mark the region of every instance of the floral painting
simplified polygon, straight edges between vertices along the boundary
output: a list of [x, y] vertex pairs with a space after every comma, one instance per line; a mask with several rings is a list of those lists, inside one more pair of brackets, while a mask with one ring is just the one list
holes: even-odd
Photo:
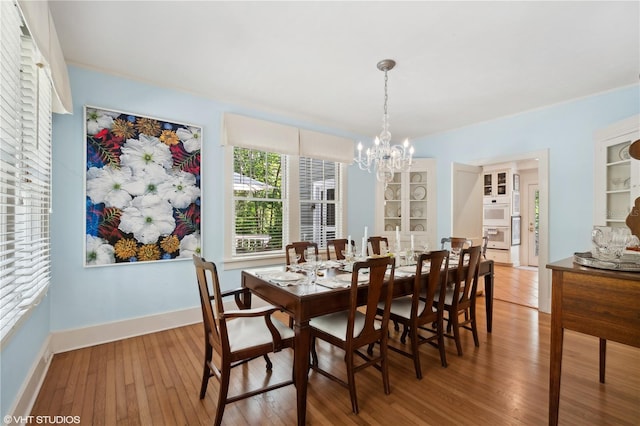
[[127, 113], [85, 106], [86, 167], [85, 266], [90, 266], [184, 259], [191, 259], [192, 254], [200, 253], [201, 183], [200, 174], [202, 131], [200, 127]]

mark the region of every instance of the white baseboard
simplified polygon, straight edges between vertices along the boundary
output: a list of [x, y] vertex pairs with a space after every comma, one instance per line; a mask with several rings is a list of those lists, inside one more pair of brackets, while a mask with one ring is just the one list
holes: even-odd
[[[12, 416], [12, 419], [17, 418], [26, 419], [26, 416], [29, 416], [49, 368], [53, 354], [51, 348], [51, 335], [49, 335], [43, 344], [31, 367], [27, 376], [21, 388], [18, 393], [13, 406], [3, 418], [3, 424], [8, 424], [5, 421], [7, 415]], [[12, 420], [11, 424], [16, 423]]]
[[53, 353], [59, 353], [142, 335], [201, 322], [203, 317], [200, 306], [193, 308], [141, 317], [75, 329], [51, 332], [51, 345]]

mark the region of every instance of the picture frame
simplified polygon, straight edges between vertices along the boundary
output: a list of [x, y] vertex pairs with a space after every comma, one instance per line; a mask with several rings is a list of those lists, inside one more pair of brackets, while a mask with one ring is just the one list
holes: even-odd
[[511, 245], [516, 246], [520, 245], [521, 241], [521, 216], [512, 216], [511, 225]]
[[138, 114], [85, 105], [84, 110], [85, 168], [84, 184], [85, 200], [85, 228], [84, 267], [163, 262], [174, 260], [192, 260], [192, 253], [201, 253], [201, 167], [202, 127]]

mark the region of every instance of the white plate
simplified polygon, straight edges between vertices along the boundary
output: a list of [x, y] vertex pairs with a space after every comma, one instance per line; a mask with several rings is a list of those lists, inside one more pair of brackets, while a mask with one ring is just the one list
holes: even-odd
[[418, 183], [422, 181], [422, 177], [421, 174], [417, 173], [415, 174], [413, 174], [411, 178], [411, 182], [416, 183]]
[[415, 200], [420, 200], [424, 199], [426, 195], [426, 191], [425, 187], [421, 186], [417, 186], [413, 191], [413, 196]]
[[385, 227], [385, 231], [393, 231], [394, 229], [393, 225], [389, 224], [388, 223]]
[[388, 200], [392, 200], [394, 197], [394, 193], [393, 189], [389, 188], [388, 187], [385, 191], [385, 199]]
[[620, 161], [621, 160], [625, 160], [630, 159], [629, 148], [629, 146], [624, 146], [619, 152]]
[[296, 273], [290, 272], [274, 272], [272, 273], [266, 274], [264, 275], [265, 277], [275, 281], [296, 281], [301, 279], [305, 277], [304, 276]]
[[396, 198], [397, 200], [401, 200], [401, 188], [398, 188], [396, 191]]
[[416, 208], [412, 210], [412, 217], [422, 217], [422, 210], [420, 208]]
[[387, 206], [386, 211], [386, 216], [389, 217], [394, 217], [395, 209], [393, 206]]
[[413, 229], [415, 231], [424, 231], [424, 229], [423, 225], [419, 224], [417, 225], [415, 225]]

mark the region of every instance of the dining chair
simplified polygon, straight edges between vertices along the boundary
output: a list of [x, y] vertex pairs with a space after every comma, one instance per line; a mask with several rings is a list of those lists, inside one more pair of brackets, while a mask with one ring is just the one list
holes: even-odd
[[[455, 340], [458, 354], [460, 357], [463, 353], [460, 337], [460, 329], [463, 328], [472, 331], [475, 346], [479, 348], [479, 341], [477, 329], [476, 312], [476, 293], [478, 281], [481, 250], [481, 246], [473, 246], [468, 248], [463, 248], [460, 253], [453, 286], [447, 286], [446, 292], [444, 296], [444, 311], [447, 312], [447, 317], [443, 319], [447, 321], [447, 331], [444, 336]], [[439, 293], [434, 300], [434, 306], [441, 302], [442, 297]], [[464, 315], [464, 320], [460, 321], [460, 315]], [[453, 336], [448, 332], [453, 330]]]
[[[347, 244], [348, 239], [332, 239], [327, 241], [326, 253], [327, 255], [327, 260], [343, 260], [346, 258], [342, 253], [346, 250]], [[355, 240], [350, 241], [352, 253], [355, 253]]]
[[301, 263], [307, 262], [305, 256], [307, 248], [314, 248], [316, 257], [319, 253], [317, 244], [315, 242], [302, 241], [298, 242], [293, 242], [285, 246], [286, 261], [286, 265], [290, 265], [292, 259], [295, 259], [295, 255], [300, 255], [301, 257], [298, 262]]
[[464, 237], [445, 237], [441, 239], [441, 249], [448, 249], [454, 253], [458, 253], [461, 249], [470, 247], [473, 245], [473, 241], [471, 239]]
[[[359, 410], [356, 392], [355, 374], [365, 368], [371, 366], [381, 371], [385, 395], [390, 393], [387, 350], [389, 308], [391, 303], [396, 261], [390, 257], [382, 257], [354, 263], [350, 289], [348, 310], [312, 318], [309, 322], [312, 340], [311, 349], [312, 362], [310, 368], [349, 389], [353, 413], [357, 414]], [[346, 381], [322, 369], [319, 365], [316, 349], [316, 339], [321, 339], [345, 351]], [[368, 271], [368, 285], [359, 287], [367, 292], [364, 304], [358, 302], [358, 278]], [[371, 344], [379, 344], [379, 351], [374, 355], [360, 349]], [[381, 321], [376, 320], [378, 305], [383, 300]], [[356, 355], [364, 361], [356, 363], [354, 359]], [[384, 278], [388, 270], [388, 279]]]
[[[367, 244], [368, 242], [367, 253], [369, 256], [374, 255], [381, 255], [381, 245], [384, 243], [386, 250], [388, 251], [389, 246], [387, 237], [377, 236], [372, 236], [368, 238]], [[373, 252], [370, 254], [369, 245]]]
[[[233, 368], [259, 357], [264, 357], [269, 375], [273, 365], [268, 357], [268, 353], [277, 352], [286, 347], [293, 348], [294, 340], [294, 331], [276, 320], [272, 322], [271, 315], [280, 309], [272, 305], [251, 309], [241, 303], [237, 303], [240, 309], [224, 310], [223, 298], [232, 295], [239, 301], [243, 291], [250, 293], [248, 289], [237, 289], [221, 293], [217, 270], [215, 264], [193, 254], [193, 261], [195, 266], [204, 324], [205, 350], [204, 364], [200, 394], [200, 400], [204, 399], [209, 379], [215, 375], [220, 384], [214, 425], [220, 425], [226, 405], [259, 394], [293, 384], [293, 372], [290, 380], [280, 382], [233, 396], [228, 396], [231, 372]], [[210, 292], [209, 285], [213, 288], [213, 297]]]
[[[421, 254], [416, 265], [412, 295], [393, 299], [390, 309], [390, 319], [404, 326], [400, 340], [402, 344], [406, 344], [406, 336], [409, 335], [410, 341], [410, 351], [390, 344], [389, 349], [413, 359], [417, 379], [422, 379], [422, 375], [419, 349], [421, 345], [427, 343], [439, 349], [441, 363], [443, 367], [447, 367], [446, 355], [444, 343], [443, 313], [449, 262], [449, 250], [441, 250]], [[423, 268], [428, 268], [428, 276], [424, 285], [423, 281]], [[377, 313], [381, 314], [384, 306], [379, 304]], [[426, 332], [428, 337], [421, 333]], [[434, 302], [437, 296], [438, 301]]]

